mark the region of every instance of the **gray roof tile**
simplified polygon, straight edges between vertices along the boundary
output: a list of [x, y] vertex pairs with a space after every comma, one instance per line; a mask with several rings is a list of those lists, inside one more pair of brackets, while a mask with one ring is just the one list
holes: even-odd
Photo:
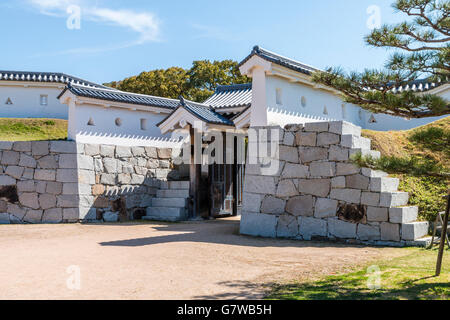
[[214, 111], [211, 107], [207, 105], [194, 102], [187, 100], [180, 96], [180, 102], [181, 106], [194, 115], [200, 119], [208, 123], [215, 124], [225, 125], [230, 126], [234, 126], [233, 122], [224, 116]]
[[82, 85], [91, 87], [100, 88], [107, 88], [107, 87], [88, 81], [84, 80], [80, 78], [68, 75], [63, 73], [41, 72], [19, 71], [6, 71], [0, 70], [0, 81], [14, 81], [37, 82], [58, 83], [67, 84]]
[[218, 86], [214, 94], [203, 103], [215, 109], [225, 108], [240, 107], [247, 107], [251, 104], [252, 98], [252, 83], [248, 84], [240, 84], [224, 86]]

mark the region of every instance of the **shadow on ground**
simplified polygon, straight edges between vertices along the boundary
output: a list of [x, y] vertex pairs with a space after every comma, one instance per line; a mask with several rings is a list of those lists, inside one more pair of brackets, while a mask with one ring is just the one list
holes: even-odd
[[136, 247], [156, 245], [167, 243], [186, 242], [207, 243], [231, 245], [236, 246], [259, 247], [293, 247], [306, 248], [315, 247], [319, 248], [328, 247], [353, 247], [362, 248], [367, 246], [361, 245], [353, 245], [331, 242], [319, 242], [294, 240], [272, 239], [244, 236], [239, 234], [239, 221], [235, 220], [216, 220], [214, 221], [175, 223], [161, 223], [147, 224], [152, 230], [152, 235], [145, 238], [141, 238], [104, 242], [99, 243], [102, 246]]

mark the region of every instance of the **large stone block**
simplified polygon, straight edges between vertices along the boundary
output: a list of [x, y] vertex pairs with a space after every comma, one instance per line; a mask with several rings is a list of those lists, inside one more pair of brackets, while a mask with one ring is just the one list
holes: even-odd
[[30, 180], [25, 180], [27, 181], [18, 181], [17, 184], [17, 190], [19, 193], [26, 192], [35, 192], [36, 190], [36, 186], [34, 181]]
[[13, 142], [9, 141], [0, 141], [0, 150], [12, 150], [13, 144]]
[[335, 177], [331, 179], [331, 188], [334, 189], [341, 188], [345, 188], [346, 186], [346, 180], [345, 176], [338, 176], [340, 177]]
[[46, 192], [50, 194], [57, 195], [62, 194], [63, 184], [59, 182], [48, 182], [46, 185]]
[[386, 208], [374, 207], [370, 207], [370, 205], [367, 209], [367, 220], [370, 222], [388, 222], [389, 218], [388, 209]]
[[341, 146], [352, 149], [357, 149], [370, 150], [371, 148], [371, 140], [363, 137], [351, 135], [342, 135], [341, 138]]
[[75, 154], [78, 153], [78, 149], [76, 143], [72, 141], [51, 141], [50, 144], [50, 151], [54, 153], [71, 153]]
[[84, 154], [88, 156], [95, 156], [100, 155], [100, 145], [96, 144], [85, 144], [84, 147]]
[[93, 158], [90, 156], [82, 155], [78, 155], [78, 160], [77, 158], [78, 164], [78, 168], [80, 169], [93, 171], [94, 169], [94, 165]]
[[24, 153], [21, 153], [20, 156], [19, 166], [31, 168], [36, 168], [37, 164], [35, 159], [32, 157]]
[[55, 195], [47, 194], [40, 194], [39, 197], [39, 202], [40, 208], [45, 210], [48, 209], [55, 208], [56, 206], [56, 197]]
[[0, 186], [6, 186], [15, 185], [17, 180], [9, 176], [5, 175], [0, 175]]
[[294, 146], [295, 144], [295, 137], [294, 133], [290, 132], [286, 132], [284, 136], [283, 144], [287, 146]]
[[20, 157], [20, 153], [15, 151], [3, 151], [2, 157], [1, 160], [1, 164], [6, 165], [18, 165], [19, 163]]
[[400, 225], [398, 224], [386, 223], [388, 222], [383, 222], [380, 227], [381, 229], [381, 240], [384, 241], [396, 241], [396, 242], [400, 241]]
[[328, 233], [332, 236], [341, 239], [355, 239], [356, 237], [357, 224], [348, 222], [333, 218], [329, 218], [331, 219], [328, 219]]
[[361, 196], [361, 204], [371, 206], [378, 206], [380, 202], [380, 193], [363, 192]]
[[32, 155], [35, 156], [44, 156], [49, 154], [49, 142], [47, 141], [33, 141], [32, 144]]
[[10, 215], [7, 213], [1, 213], [0, 211], [0, 225], [10, 224]]
[[340, 136], [336, 134], [325, 132], [321, 133], [319, 133], [317, 137], [317, 146], [325, 146], [336, 145], [340, 144]]
[[376, 241], [381, 239], [381, 235], [380, 228], [379, 226], [371, 225], [359, 224], [357, 230], [357, 237], [359, 240], [366, 241]]
[[31, 223], [40, 223], [42, 219], [43, 211], [41, 210], [35, 210], [29, 209], [23, 219], [24, 222]]
[[254, 176], [246, 175], [245, 184], [245, 192], [260, 194], [275, 195], [276, 193], [276, 189], [275, 180], [273, 177], [267, 176]]
[[118, 173], [118, 160], [113, 158], [104, 158], [103, 161], [104, 168], [105, 172], [110, 174], [114, 174]]
[[303, 239], [308, 241], [315, 237], [327, 237], [327, 221], [322, 219], [318, 219], [310, 217], [299, 217], [299, 233], [303, 238]]
[[63, 220], [66, 221], [72, 221], [74, 222], [79, 220], [79, 209], [77, 208], [66, 208], [64, 209], [63, 210]]
[[103, 215], [103, 220], [106, 222], [111, 223], [118, 222], [119, 218], [119, 217], [118, 213], [110, 212], [105, 212]]
[[313, 216], [314, 212], [314, 205], [315, 201], [314, 197], [308, 195], [306, 196], [300, 196], [294, 197], [288, 200], [286, 207], [286, 212], [287, 212], [295, 216]]
[[116, 157], [119, 158], [128, 158], [132, 157], [131, 148], [132, 147], [122, 146], [116, 146]]
[[314, 162], [310, 164], [310, 173], [311, 177], [317, 178], [324, 177], [334, 177], [336, 174], [336, 163], [334, 162]]
[[102, 157], [113, 158], [114, 158], [115, 154], [115, 146], [111, 145], [100, 145], [100, 154]]
[[119, 184], [130, 184], [131, 182], [131, 174], [127, 174], [123, 173], [118, 175], [118, 179], [117, 180]]
[[52, 208], [54, 209], [49, 209], [44, 211], [42, 218], [42, 222], [45, 223], [61, 223], [63, 220], [63, 209], [61, 208]]
[[7, 206], [7, 212], [11, 215], [17, 217], [20, 221], [21, 219], [22, 221], [26, 214], [26, 209], [19, 206], [20, 205], [8, 203]]
[[29, 179], [29, 180], [34, 178], [34, 169], [32, 168], [25, 168], [24, 172], [22, 176], [22, 179]]
[[346, 176], [346, 186], [347, 188], [363, 190], [368, 190], [369, 186], [370, 180], [369, 178], [359, 174], [354, 175]]
[[299, 194], [299, 193], [293, 181], [291, 180], [281, 180], [278, 185], [276, 195], [281, 198], [286, 198], [295, 196]]
[[334, 161], [348, 161], [349, 157], [349, 153], [348, 149], [339, 147], [340, 146], [332, 145], [331, 145], [329, 149], [329, 160]]
[[329, 132], [334, 133], [340, 135], [344, 135], [361, 136], [361, 127], [356, 126], [351, 123], [344, 121], [333, 121], [335, 122], [330, 122], [329, 127]]
[[318, 198], [316, 201], [315, 209], [314, 213], [314, 217], [319, 218], [335, 217], [337, 212], [338, 202], [338, 201], [326, 198]]
[[63, 182], [74, 183], [78, 182], [78, 180], [80, 173], [80, 171], [78, 175], [76, 169], [58, 169], [56, 172], [56, 181], [59, 182]]
[[289, 178], [305, 178], [309, 177], [309, 167], [303, 165], [290, 163], [286, 163], [282, 172], [281, 176], [286, 179]]
[[23, 174], [25, 169], [24, 167], [16, 166], [8, 166], [5, 172], [8, 175], [16, 179], [20, 179], [21, 178]]
[[409, 198], [409, 194], [406, 192], [389, 192], [387, 193], [381, 193], [380, 196], [380, 206], [383, 207], [396, 207], [405, 206], [408, 204]]
[[411, 222], [413, 223], [408, 223], [402, 224], [401, 228], [402, 232], [402, 240], [409, 241], [413, 241], [421, 238], [427, 235], [428, 235], [429, 229], [429, 223], [427, 222]]
[[14, 142], [13, 145], [12, 150], [20, 152], [31, 152], [31, 142], [29, 141], [22, 141], [18, 142]]
[[244, 213], [241, 218], [240, 227], [240, 233], [244, 235], [256, 236], [274, 238], [276, 237], [276, 231], [278, 219], [276, 216], [272, 215], [261, 214], [249, 213]]
[[348, 203], [359, 204], [360, 204], [361, 198], [361, 192], [360, 190], [350, 189], [332, 189], [330, 194], [330, 198], [337, 200], [343, 201]]
[[38, 199], [38, 194], [33, 192], [34, 193], [23, 193], [19, 195], [19, 201], [22, 206], [34, 209], [39, 209], [40, 207]]
[[315, 147], [316, 145], [317, 137], [317, 133], [311, 132], [298, 132], [296, 135], [296, 145], [299, 146], [308, 146]]
[[266, 197], [265, 197], [262, 203], [261, 210], [262, 213], [269, 214], [277, 215], [282, 214], [285, 212], [286, 201], [272, 196], [268, 196]]
[[79, 206], [79, 197], [76, 195], [61, 195], [57, 196], [57, 207], [64, 208], [75, 208]]
[[361, 174], [367, 177], [372, 178], [383, 178], [388, 176], [388, 173], [386, 173], [382, 171], [375, 170], [367, 168], [362, 168], [361, 170]]
[[392, 223], [396, 223], [403, 224], [413, 222], [417, 220], [418, 218], [418, 207], [412, 206], [408, 207], [390, 208], [389, 211], [389, 221]]
[[148, 157], [151, 158], [155, 159], [159, 157], [158, 156], [157, 149], [154, 147], [144, 147], [145, 150]]
[[308, 163], [313, 161], [326, 160], [328, 159], [328, 149], [326, 148], [312, 147], [299, 147], [298, 150], [300, 159], [300, 163]]
[[399, 184], [399, 179], [393, 178], [389, 178], [383, 177], [385, 178], [371, 178], [370, 181], [370, 190], [373, 192], [395, 192], [398, 190]]
[[280, 238], [294, 238], [298, 236], [299, 232], [299, 227], [297, 218], [289, 215], [283, 215], [279, 217], [277, 227], [277, 237]]
[[72, 180], [70, 172], [68, 172], [66, 177], [68, 181], [61, 181], [64, 182], [77, 182], [80, 184], [90, 184], [92, 185], [96, 183], [96, 175], [94, 171], [84, 170], [78, 170], [78, 179], [75, 179], [75, 181]]
[[329, 195], [331, 187], [331, 179], [299, 179], [299, 183], [298, 188], [299, 192], [320, 197], [326, 197]]
[[327, 132], [329, 128], [329, 123], [326, 121], [322, 121], [324, 122], [314, 122], [306, 123], [304, 126], [304, 131], [309, 132]]
[[172, 156], [172, 149], [168, 148], [158, 148], [157, 150], [158, 158], [161, 159], [170, 159]]
[[37, 161], [39, 169], [57, 169], [58, 167], [58, 163], [56, 160], [55, 156], [51, 155], [49, 155], [41, 158]]
[[286, 132], [296, 132], [301, 131], [304, 127], [304, 125], [302, 124], [289, 124], [284, 127], [284, 128]]
[[360, 173], [360, 169], [361, 170], [357, 165], [350, 163], [337, 163], [336, 166], [336, 174], [337, 176], [341, 176], [352, 175]]
[[254, 213], [259, 213], [261, 209], [261, 204], [264, 197], [264, 195], [258, 194], [254, 194], [246, 192], [244, 192], [243, 197], [243, 209], [242, 207], [243, 212]]
[[64, 169], [76, 169], [77, 167], [77, 155], [75, 154], [61, 154], [59, 157], [59, 168]]
[[299, 157], [298, 150], [296, 147], [292, 147], [281, 145], [279, 148], [279, 160], [294, 163], [299, 163]]

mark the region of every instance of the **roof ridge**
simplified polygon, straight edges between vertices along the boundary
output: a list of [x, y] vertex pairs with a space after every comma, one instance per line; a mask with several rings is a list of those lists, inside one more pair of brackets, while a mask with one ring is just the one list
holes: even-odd
[[215, 91], [216, 92], [231, 91], [235, 90], [250, 89], [252, 88], [252, 83], [243, 83], [245, 84], [240, 84], [222, 85], [218, 85]]
[[266, 49], [261, 47], [262, 46], [255, 45], [252, 51], [256, 53], [261, 51], [273, 55], [277, 56], [281, 58], [298, 64], [304, 66], [304, 67], [313, 69], [313, 71], [317, 71], [321, 69], [318, 68], [313, 66], [299, 61], [285, 56]]

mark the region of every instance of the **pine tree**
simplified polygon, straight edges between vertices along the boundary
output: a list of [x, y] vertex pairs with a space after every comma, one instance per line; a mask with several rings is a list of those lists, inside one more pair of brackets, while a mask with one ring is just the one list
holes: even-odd
[[384, 25], [378, 29], [374, 29], [365, 39], [367, 44], [374, 47], [393, 49], [395, 51], [388, 60], [383, 70], [368, 69], [361, 73], [356, 72], [346, 73], [340, 68], [329, 68], [324, 72], [318, 72], [313, 75], [314, 81], [336, 89], [342, 93], [345, 101], [359, 106], [374, 113], [382, 113], [409, 118], [420, 118], [440, 116], [450, 114], [450, 106], [448, 100], [430, 93], [410, 90], [399, 92], [394, 89], [406, 85], [419, 84], [425, 81], [435, 82], [440, 84], [447, 83], [450, 77], [450, 2], [446, 0], [397, 0], [392, 6], [397, 11], [404, 14], [408, 17], [407, 21], [394, 25]]

